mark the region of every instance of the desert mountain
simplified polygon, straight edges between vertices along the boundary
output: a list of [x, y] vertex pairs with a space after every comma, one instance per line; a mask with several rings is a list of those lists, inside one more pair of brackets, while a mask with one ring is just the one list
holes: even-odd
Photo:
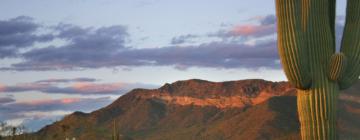
[[[67, 116], [62, 120], [47, 126], [32, 135], [33, 138], [45, 140], [63, 140], [67, 137], [83, 140], [111, 140], [113, 135], [118, 135], [120, 139], [147, 140], [240, 140], [244, 139], [251, 140], [289, 139], [294, 140], [299, 139], [299, 122], [297, 117], [296, 102], [296, 94], [294, 89], [287, 82], [273, 82], [262, 80], [247, 80], [223, 82], [212, 82], [194, 79], [192, 80], [180, 81], [170, 84], [166, 84], [158, 89], [135, 89], [122, 96], [111, 104], [99, 110], [89, 113], [76, 112]], [[360, 139], [360, 95], [355, 94], [359, 91], [360, 84], [357, 85], [341, 94], [339, 104], [339, 118], [338, 122], [341, 139]]]

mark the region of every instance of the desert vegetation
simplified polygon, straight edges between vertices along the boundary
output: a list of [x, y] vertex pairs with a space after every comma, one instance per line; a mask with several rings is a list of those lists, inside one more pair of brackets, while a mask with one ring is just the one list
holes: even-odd
[[16, 126], [10, 125], [5, 122], [1, 122], [0, 120], [0, 140], [31, 140], [29, 136], [28, 137], [28, 132], [26, 128], [22, 125]]

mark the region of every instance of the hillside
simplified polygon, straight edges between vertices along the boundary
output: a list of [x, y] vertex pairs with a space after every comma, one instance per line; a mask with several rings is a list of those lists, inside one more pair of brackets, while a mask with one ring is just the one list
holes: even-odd
[[[76, 112], [53, 124], [45, 127], [33, 134], [33, 138], [43, 139], [62, 140], [66, 137], [74, 137], [81, 140], [110, 140], [114, 129], [119, 133], [121, 139], [146, 140], [197, 140], [201, 139], [212, 140], [234, 140], [245, 139], [249, 140], [286, 139], [299, 139], [299, 125], [296, 108], [296, 94], [294, 89], [286, 82], [273, 82], [261, 80], [249, 80], [222, 82], [212, 82], [194, 79], [195, 80], [180, 81], [170, 84], [166, 84], [160, 88], [151, 90], [143, 89], [135, 89], [118, 99], [108, 106], [88, 114], [80, 112]], [[359, 84], [341, 94], [339, 106], [339, 129], [341, 139], [356, 138], [360, 139], [360, 95], [355, 95], [360, 85]]]

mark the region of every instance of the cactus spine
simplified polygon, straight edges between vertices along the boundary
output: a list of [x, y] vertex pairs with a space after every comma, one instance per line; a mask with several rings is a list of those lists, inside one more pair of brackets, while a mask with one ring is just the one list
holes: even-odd
[[278, 31], [278, 48], [281, 62], [285, 73], [290, 83], [297, 88], [298, 97], [297, 99], [299, 120], [301, 124], [301, 138], [304, 140], [333, 140], [338, 139], [336, 127], [337, 107], [336, 109], [339, 91], [347, 88], [357, 81], [360, 73], [360, 0], [347, 0], [347, 6], [346, 21], [344, 33], [341, 45], [341, 52], [336, 54], [335, 37], [335, 22], [336, 0], [276, 0], [276, 4]]

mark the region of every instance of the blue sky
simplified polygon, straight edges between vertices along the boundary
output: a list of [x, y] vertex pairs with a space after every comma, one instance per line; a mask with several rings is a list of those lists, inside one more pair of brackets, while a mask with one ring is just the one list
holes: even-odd
[[[24, 124], [32, 130], [36, 130], [46, 124], [58, 119], [67, 114], [77, 110], [88, 112], [103, 107], [133, 88], [156, 88], [166, 83], [170, 83], [175, 81], [195, 78], [213, 81], [222, 81], [246, 79], [252, 78], [279, 81], [286, 80], [280, 68], [276, 47], [275, 5], [273, 0], [199, 0], [195, 1], [187, 0], [52, 0], [29, 0], [25, 2], [21, 0], [1, 0], [0, 11], [0, 120], [15, 124]], [[338, 0], [338, 26], [342, 28], [345, 5], [345, 0]]]

